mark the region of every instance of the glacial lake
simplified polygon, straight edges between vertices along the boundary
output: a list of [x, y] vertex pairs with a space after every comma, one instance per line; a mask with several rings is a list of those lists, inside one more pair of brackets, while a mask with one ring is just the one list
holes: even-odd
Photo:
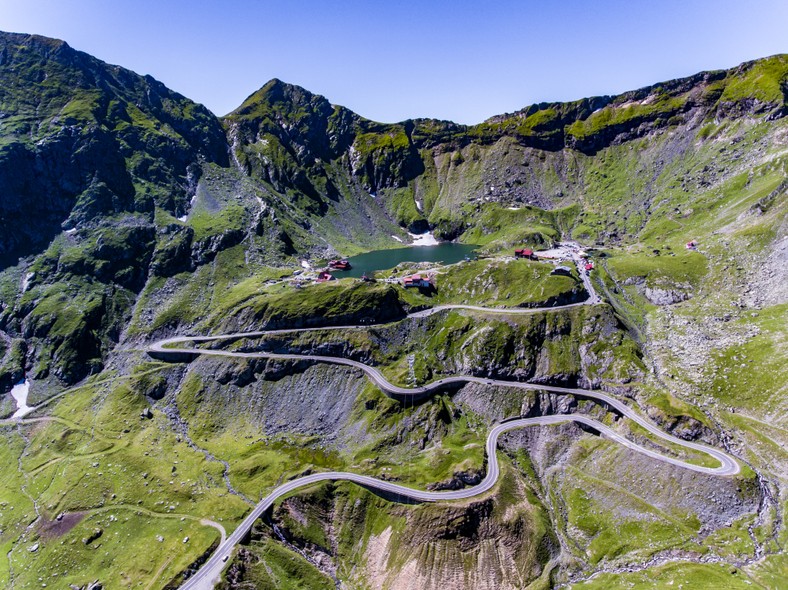
[[348, 258], [352, 266], [350, 271], [334, 271], [334, 275], [338, 278], [351, 277], [360, 277], [365, 273], [371, 273], [392, 268], [403, 262], [441, 262], [445, 264], [452, 264], [464, 260], [466, 256], [472, 257], [478, 246], [473, 245], [444, 242], [436, 245], [422, 246], [412, 246], [400, 248], [374, 251]]

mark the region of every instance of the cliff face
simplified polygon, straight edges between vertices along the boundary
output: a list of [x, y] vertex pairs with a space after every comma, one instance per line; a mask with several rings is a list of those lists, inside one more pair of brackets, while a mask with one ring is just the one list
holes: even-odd
[[[743, 64], [731, 70], [706, 72], [614, 96], [595, 97], [568, 103], [542, 103], [471, 126], [421, 118], [387, 126], [372, 122], [305, 90], [274, 79], [223, 120], [238, 162], [248, 174], [300, 209], [321, 217], [343, 210], [349, 202], [369, 215], [385, 217], [412, 232], [433, 228], [443, 237], [454, 238], [480, 231], [481, 208], [493, 204], [554, 210], [580, 205], [572, 223], [560, 230], [576, 231], [578, 237], [605, 242], [634, 239], [656, 211], [650, 209], [653, 198], [679, 183], [689, 190], [686, 180], [697, 174], [694, 164], [713, 155], [715, 145], [707, 140], [721, 128], [748, 125], [755, 120], [774, 123], [786, 115], [787, 57], [777, 56]], [[359, 217], [333, 226], [335, 243], [341, 248], [352, 232], [375, 235], [385, 229]], [[622, 187], [619, 176], [623, 170], [642, 175], [641, 182]], [[630, 193], [632, 202], [610, 198], [610, 193]], [[738, 171], [734, 162], [725, 164], [732, 176]], [[742, 162], [741, 170], [750, 168], [753, 162]]]
[[7, 297], [0, 321], [3, 330], [26, 339], [36, 378], [53, 374], [68, 384], [100, 369], [104, 357], [124, 327], [128, 309], [146, 281], [156, 238], [155, 209], [181, 216], [195, 190], [204, 163], [227, 164], [227, 150], [222, 126], [208, 110], [173, 92], [155, 80], [103, 62], [69, 47], [66, 43], [32, 35], [0, 34], [0, 262], [4, 268], [16, 266], [20, 258], [35, 257], [16, 284], [21, 297]]
[[64, 227], [96, 222], [99, 217], [134, 211], [152, 214], [155, 205], [173, 213], [183, 210], [198, 177], [200, 161], [227, 163], [224, 134], [214, 116], [206, 109], [177, 94], [155, 80], [103, 62], [70, 47], [64, 42], [31, 35], [2, 34], [0, 38], [0, 188], [0, 234], [0, 255], [8, 262], [44, 246]]

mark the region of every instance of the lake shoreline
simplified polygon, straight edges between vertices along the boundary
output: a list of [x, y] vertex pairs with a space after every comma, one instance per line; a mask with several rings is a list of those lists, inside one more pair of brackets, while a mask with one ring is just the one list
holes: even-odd
[[479, 246], [452, 242], [436, 242], [430, 243], [414, 244], [397, 248], [373, 251], [348, 258], [352, 268], [348, 271], [340, 271], [336, 273], [337, 278], [349, 277], [354, 278], [360, 278], [364, 273], [368, 275], [390, 269], [402, 263], [415, 263], [428, 262], [448, 264], [453, 264], [474, 256]]

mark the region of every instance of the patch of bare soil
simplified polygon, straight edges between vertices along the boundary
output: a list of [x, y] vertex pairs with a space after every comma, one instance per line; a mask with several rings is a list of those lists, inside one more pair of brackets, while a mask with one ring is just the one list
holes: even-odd
[[63, 513], [59, 518], [55, 518], [54, 520], [50, 520], [45, 517], [42, 518], [38, 527], [38, 532], [42, 539], [56, 539], [66, 534], [78, 524], [85, 516], [84, 512]]

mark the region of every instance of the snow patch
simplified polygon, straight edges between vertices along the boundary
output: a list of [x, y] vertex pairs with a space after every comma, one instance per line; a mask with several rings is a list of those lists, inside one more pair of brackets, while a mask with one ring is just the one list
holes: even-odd
[[30, 282], [35, 276], [35, 272], [28, 272], [24, 277], [22, 281], [21, 290], [22, 292], [26, 292], [29, 288]]
[[301, 260], [300, 262], [301, 266], [305, 269], [310, 270], [312, 269], [312, 266], [305, 260]]
[[392, 234], [391, 237], [395, 240], [401, 243], [403, 243], [403, 240], [397, 236]]
[[410, 237], [414, 240], [411, 245], [416, 246], [429, 246], [438, 245], [439, 241], [435, 238], [432, 232], [427, 232], [423, 234], [415, 234], [409, 233]]
[[78, 230], [75, 228], [70, 228], [72, 229], [65, 230], [65, 233], [69, 235], [75, 234], [74, 233]]
[[[191, 209], [194, 205], [194, 204], [197, 199], [197, 194], [195, 191], [195, 193], [191, 198], [189, 202], [189, 206]], [[183, 216], [177, 217], [177, 220], [181, 222], [186, 222], [188, 218], [189, 212], [187, 211]]]
[[508, 210], [513, 211], [518, 211], [522, 209], [521, 207], [515, 207], [511, 206], [513, 207], [507, 207]]
[[17, 411], [13, 414], [12, 418], [20, 418], [31, 412], [34, 408], [28, 406], [27, 403], [30, 385], [29, 380], [25, 379], [13, 386], [11, 390], [11, 394], [17, 404]]
[[370, 197], [375, 198], [377, 197], [377, 193], [374, 191], [372, 192], [370, 192], [369, 195]]
[[415, 199], [415, 204], [418, 211], [421, 212], [423, 211], [423, 205], [422, 201], [416, 200]]

